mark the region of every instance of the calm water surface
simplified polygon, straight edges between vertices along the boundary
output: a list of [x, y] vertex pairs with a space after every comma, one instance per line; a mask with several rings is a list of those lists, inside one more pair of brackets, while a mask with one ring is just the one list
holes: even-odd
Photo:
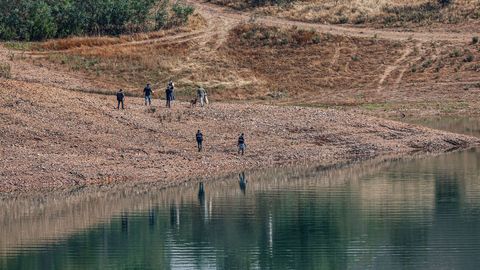
[[200, 192], [198, 183], [167, 190], [146, 190], [142, 188], [112, 192], [74, 192], [66, 198], [0, 200], [0, 269], [480, 269], [480, 176], [479, 150], [470, 150], [425, 158], [392, 161], [372, 160], [326, 171], [319, 168], [291, 170], [273, 170], [245, 173], [246, 184], [237, 175], [204, 184], [204, 193]]

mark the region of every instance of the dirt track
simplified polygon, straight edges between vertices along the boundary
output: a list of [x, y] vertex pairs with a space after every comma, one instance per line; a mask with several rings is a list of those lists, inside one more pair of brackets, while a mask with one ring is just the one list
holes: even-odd
[[433, 41], [469, 42], [473, 36], [479, 36], [480, 32], [456, 33], [439, 31], [431, 32], [414, 32], [410, 31], [406, 32], [374, 29], [372, 28], [358, 28], [334, 25], [301, 22], [270, 16], [261, 16], [248, 12], [242, 12], [199, 1], [188, 0], [189, 3], [194, 5], [199, 12], [208, 20], [212, 18], [220, 18], [228, 22], [235, 20], [238, 22], [242, 21], [246, 21], [252, 18], [257, 22], [272, 26], [294, 26], [307, 29], [314, 29], [323, 33], [328, 33], [336, 35], [343, 35], [355, 37], [363, 37], [370, 38], [374, 36], [379, 39], [398, 40], [416, 40], [424, 42]]

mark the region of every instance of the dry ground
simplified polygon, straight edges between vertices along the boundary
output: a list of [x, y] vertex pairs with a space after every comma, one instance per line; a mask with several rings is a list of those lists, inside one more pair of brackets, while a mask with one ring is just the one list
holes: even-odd
[[[88, 185], [101, 185], [125, 182], [136, 183], [155, 182], [165, 186], [175, 185], [192, 178], [209, 177], [246, 169], [283, 165], [298, 162], [317, 162], [323, 165], [335, 164], [361, 158], [368, 158], [384, 154], [405, 154], [413, 151], [436, 152], [456, 148], [464, 148], [480, 143], [480, 139], [423, 128], [412, 125], [331, 110], [293, 107], [281, 107], [261, 105], [214, 104], [206, 108], [190, 108], [184, 103], [177, 104], [173, 110], [165, 110], [163, 106], [146, 109], [141, 98], [127, 98], [127, 110], [115, 110], [113, 96], [80, 93], [40, 84], [1, 79], [0, 83], [1, 145], [0, 153], [1, 157], [0, 190], [4, 192], [63, 189]], [[245, 132], [248, 146], [246, 156], [239, 156], [236, 152], [236, 140], [239, 132]], [[205, 152], [197, 153], [194, 138], [197, 129], [202, 129], [205, 137]]]
[[[178, 31], [117, 38], [78, 38], [33, 44], [42, 50], [15, 51], [0, 47], [1, 65], [11, 67], [9, 79], [0, 79], [1, 150], [0, 190], [5, 192], [39, 190], [50, 190], [125, 182], [131, 183], [156, 182], [161, 186], [175, 185], [192, 178], [207, 177], [250, 168], [276, 166], [298, 162], [315, 162], [326, 165], [387, 154], [400, 155], [415, 151], [438, 152], [477, 145], [478, 139], [375, 118], [358, 112], [393, 112], [409, 109], [414, 113], [420, 110], [435, 113], [448, 109], [455, 112], [470, 111], [479, 104], [477, 96], [480, 90], [478, 68], [480, 58], [479, 45], [471, 43], [471, 33], [432, 33], [334, 27], [264, 17], [248, 22], [251, 14], [222, 9], [216, 6], [195, 2], [198, 14], [196, 24]], [[158, 98], [169, 77], [176, 81], [178, 97], [185, 100], [192, 97], [195, 85], [200, 84], [206, 87], [212, 100], [246, 101], [250, 103], [213, 103], [212, 107], [192, 109], [180, 102], [171, 112], [159, 107], [149, 110], [143, 106], [141, 98], [128, 97], [126, 111], [115, 111], [113, 93], [120, 87], [126, 88], [128, 96], [139, 96], [145, 82], [152, 82]], [[235, 142], [240, 131], [247, 134], [248, 152], [243, 158], [235, 154]], [[195, 151], [194, 133], [201, 128], [205, 135], [206, 150], [203, 154]], [[345, 112], [329, 109], [305, 108], [311, 106], [347, 105], [355, 109]], [[300, 104], [304, 107], [270, 106], [257, 103], [280, 105]]]
[[204, 85], [213, 100], [246, 100], [259, 103], [310, 106], [345, 106], [361, 110], [370, 114], [395, 116], [401, 112], [407, 115], [428, 114], [475, 114], [480, 107], [477, 96], [480, 92], [480, 43], [471, 41], [476, 32], [435, 32], [378, 30], [369, 28], [357, 28], [298, 22], [266, 16], [251, 17], [253, 13], [234, 11], [209, 4], [192, 2], [198, 11], [193, 24], [180, 31], [136, 37], [71, 39], [52, 41], [39, 45], [43, 51], [17, 53], [12, 59], [57, 71], [81, 73], [92, 81], [102, 82], [102, 87], [75, 87], [83, 91], [111, 93], [115, 88], [125, 88], [130, 95], [140, 95], [145, 83], [150, 81], [161, 94], [167, 80], [171, 78], [177, 83], [179, 97], [184, 100], [191, 99], [197, 85]]

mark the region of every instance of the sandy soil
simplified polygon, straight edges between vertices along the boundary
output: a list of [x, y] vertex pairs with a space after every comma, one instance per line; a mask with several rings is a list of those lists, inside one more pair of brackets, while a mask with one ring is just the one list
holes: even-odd
[[[88, 94], [35, 83], [0, 79], [0, 86], [0, 146], [1, 163], [0, 192], [19, 192], [64, 189], [87, 185], [104, 185], [124, 182], [135, 183], [153, 182], [165, 186], [175, 185], [194, 178], [209, 177], [251, 168], [275, 166], [307, 161], [325, 165], [386, 154], [406, 154], [414, 151], [439, 152], [454, 148], [464, 148], [480, 143], [480, 139], [428, 129], [406, 124], [338, 111], [309, 108], [238, 104], [213, 104], [205, 108], [190, 108], [186, 103], [176, 103], [174, 109], [168, 111], [157, 98], [154, 108], [146, 109], [141, 98], [127, 98], [127, 110], [114, 110], [115, 97], [111, 96]], [[245, 132], [248, 148], [244, 157], [236, 154], [236, 139], [240, 132]], [[205, 137], [205, 151], [200, 153], [196, 151], [195, 132], [201, 128]]]

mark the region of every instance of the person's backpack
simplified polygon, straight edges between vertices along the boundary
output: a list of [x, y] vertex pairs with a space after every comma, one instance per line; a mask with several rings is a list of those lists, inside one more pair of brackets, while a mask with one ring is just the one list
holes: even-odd
[[199, 141], [203, 141], [203, 134], [201, 133], [197, 133], [196, 136], [196, 140]]

